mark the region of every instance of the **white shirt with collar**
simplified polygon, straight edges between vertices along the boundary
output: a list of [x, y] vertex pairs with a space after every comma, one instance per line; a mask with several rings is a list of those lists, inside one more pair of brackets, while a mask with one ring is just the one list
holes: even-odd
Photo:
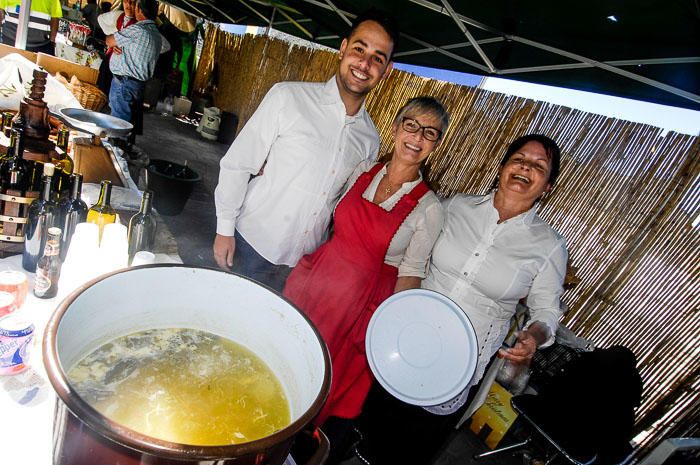
[[[335, 76], [325, 83], [282, 82], [272, 87], [220, 162], [220, 173], [215, 195], [218, 234], [230, 236], [237, 230], [261, 256], [273, 264], [295, 266], [302, 256], [315, 250], [325, 239], [332, 211], [349, 177], [358, 163], [376, 157], [380, 142], [378, 133], [364, 106], [353, 116], [348, 116], [338, 90]], [[263, 174], [255, 177], [264, 166]]]
[[[400, 226], [390, 243], [385, 258], [385, 263], [397, 267], [399, 277], [409, 276], [425, 278], [431, 252], [443, 225], [444, 217], [442, 205], [434, 192], [429, 191], [421, 197], [417, 205]], [[383, 210], [390, 211], [404, 195], [408, 193], [422, 181], [422, 176], [419, 172], [419, 179], [405, 183], [392, 195], [379, 205]], [[385, 165], [375, 176], [361, 197], [372, 203], [380, 182], [387, 172]], [[376, 163], [372, 161], [366, 161], [359, 164], [349, 179], [343, 196], [347, 193], [361, 174], [369, 170]]]
[[[458, 195], [444, 202], [445, 224], [434, 248], [428, 275], [421, 287], [440, 292], [455, 301], [468, 315], [476, 331], [479, 348], [479, 354], [476, 372], [470, 384], [474, 385], [480, 380], [491, 357], [500, 347], [508, 332], [510, 320], [520, 299], [526, 297], [531, 316], [530, 324], [539, 320], [551, 329], [551, 337], [544, 346], [552, 344], [561, 314], [560, 303], [567, 262], [566, 240], [536, 215], [536, 207], [499, 224], [499, 215], [493, 204], [493, 193], [483, 196]], [[465, 402], [469, 388], [463, 394], [446, 405], [427, 409], [436, 413], [446, 414], [456, 410]]]

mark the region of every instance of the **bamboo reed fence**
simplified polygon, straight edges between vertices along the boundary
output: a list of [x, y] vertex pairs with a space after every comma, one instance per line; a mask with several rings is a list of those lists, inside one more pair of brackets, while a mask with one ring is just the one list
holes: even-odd
[[[562, 321], [578, 335], [592, 340], [598, 346], [625, 345], [634, 351], [644, 383], [644, 398], [637, 414], [638, 447], [636, 459], [667, 437], [696, 436], [700, 433], [700, 228], [700, 139], [641, 124], [614, 119], [567, 108], [424, 78], [395, 70], [369, 96], [365, 104], [379, 130], [383, 142], [381, 153], [390, 152], [392, 118], [408, 98], [420, 95], [438, 96], [451, 114], [451, 123], [444, 139], [428, 161], [428, 179], [442, 197], [460, 192], [485, 193], [491, 186], [502, 154], [510, 141], [525, 133], [543, 133], [558, 141], [562, 150], [562, 170], [554, 190], [541, 204], [540, 215], [567, 239], [572, 264], [578, 269], [579, 285], [565, 293], [563, 299], [570, 309]], [[195, 88], [203, 92], [215, 75], [218, 86], [213, 100], [218, 107], [237, 114], [242, 127], [272, 84], [283, 80], [324, 81], [332, 76], [338, 63], [336, 53], [313, 50], [261, 36], [235, 36], [211, 27], [207, 32], [206, 44], [195, 80]]]

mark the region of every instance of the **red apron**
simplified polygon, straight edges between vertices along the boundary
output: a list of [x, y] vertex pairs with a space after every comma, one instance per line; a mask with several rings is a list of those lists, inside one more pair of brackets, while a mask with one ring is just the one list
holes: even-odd
[[359, 415], [373, 379], [365, 354], [365, 335], [370, 318], [378, 305], [393, 293], [397, 279], [398, 268], [384, 263], [387, 250], [395, 233], [429, 188], [423, 181], [401, 198], [390, 212], [361, 197], [382, 165], [377, 163], [369, 171], [362, 174], [336, 208], [334, 216], [334, 233], [331, 239], [322, 245], [313, 253], [303, 257], [288, 278], [283, 294], [305, 312], [319, 330], [329, 349], [332, 365], [332, 383], [329, 397], [315, 423], [321, 425], [330, 416], [353, 418]]

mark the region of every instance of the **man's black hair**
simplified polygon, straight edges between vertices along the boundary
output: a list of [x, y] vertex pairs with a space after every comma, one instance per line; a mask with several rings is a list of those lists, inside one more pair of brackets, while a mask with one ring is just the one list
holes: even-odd
[[390, 59], [392, 58], [398, 46], [400, 33], [398, 23], [395, 17], [385, 12], [375, 8], [371, 8], [359, 14], [353, 21], [351, 28], [346, 37], [349, 39], [361, 23], [368, 21], [373, 21], [379, 24], [391, 38], [393, 44]]
[[146, 18], [151, 20], [155, 20], [158, 10], [158, 4], [156, 0], [135, 0], [135, 8], [140, 8], [143, 14]]

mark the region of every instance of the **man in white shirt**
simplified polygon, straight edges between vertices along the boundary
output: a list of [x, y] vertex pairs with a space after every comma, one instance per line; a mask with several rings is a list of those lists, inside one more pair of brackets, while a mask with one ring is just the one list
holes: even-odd
[[326, 83], [281, 82], [272, 87], [220, 162], [219, 183], [215, 191], [217, 233], [213, 247], [215, 260], [219, 266], [250, 277], [281, 291], [287, 276], [302, 256], [315, 250], [325, 238], [333, 209], [349, 177], [358, 163], [375, 157], [380, 144], [378, 133], [364, 106], [365, 97], [392, 69], [392, 56], [398, 40], [398, 29], [394, 20], [375, 10], [371, 10], [357, 17], [347, 38], [343, 39], [339, 52], [339, 67], [337, 73]]

